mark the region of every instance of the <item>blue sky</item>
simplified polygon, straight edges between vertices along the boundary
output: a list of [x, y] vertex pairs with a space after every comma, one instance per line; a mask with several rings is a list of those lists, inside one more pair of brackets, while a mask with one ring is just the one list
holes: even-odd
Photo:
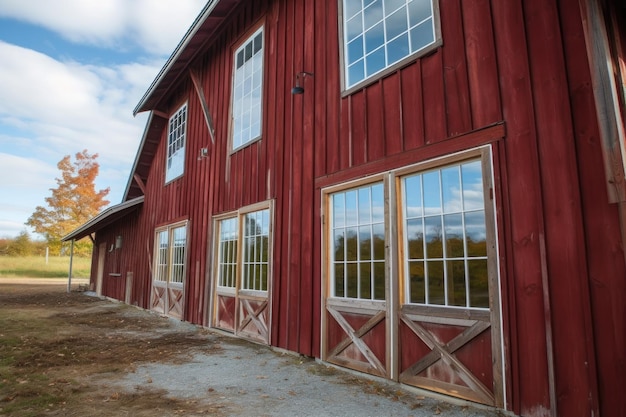
[[99, 155], [100, 172], [95, 189], [111, 188], [108, 198], [113, 205], [121, 202], [128, 178], [147, 118], [147, 114], [132, 115], [132, 111], [205, 4], [207, 0], [0, 0], [0, 237], [14, 237], [24, 230], [31, 232], [24, 223], [39, 204], [45, 207], [45, 198], [51, 195], [50, 189], [56, 187], [55, 178], [61, 176], [56, 165], [66, 155], [74, 155], [84, 149]]

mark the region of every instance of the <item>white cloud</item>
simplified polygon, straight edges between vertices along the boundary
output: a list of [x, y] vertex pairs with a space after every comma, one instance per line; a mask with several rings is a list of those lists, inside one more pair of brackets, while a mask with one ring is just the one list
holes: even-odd
[[19, 20], [47, 28], [76, 43], [119, 48], [130, 42], [151, 53], [158, 54], [170, 54], [192, 23], [206, 2], [206, 0], [187, 0], [183, 1], [165, 0], [112, 0], [96, 1], [74, 0], [0, 0], [0, 16]]

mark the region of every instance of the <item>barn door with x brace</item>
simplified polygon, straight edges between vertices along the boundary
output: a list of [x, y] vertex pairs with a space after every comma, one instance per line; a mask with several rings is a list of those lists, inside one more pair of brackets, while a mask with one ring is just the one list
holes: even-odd
[[323, 360], [360, 371], [397, 380], [403, 383], [490, 405], [503, 406], [503, 400], [499, 292], [493, 206], [489, 191], [492, 186], [490, 149], [486, 147], [450, 157], [405, 168], [324, 191], [325, 235], [325, 273], [327, 277], [324, 287], [322, 351]]
[[213, 326], [232, 332], [237, 335], [268, 344], [270, 336], [269, 332], [270, 314], [269, 302], [271, 290], [271, 255], [272, 251], [271, 228], [271, 202], [266, 202], [241, 209], [237, 212], [217, 217], [215, 223], [216, 237], [214, 271], [215, 282], [213, 296]]

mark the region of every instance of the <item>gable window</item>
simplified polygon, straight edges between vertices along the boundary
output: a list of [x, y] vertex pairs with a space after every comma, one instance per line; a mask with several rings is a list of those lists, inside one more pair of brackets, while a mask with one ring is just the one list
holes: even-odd
[[343, 36], [344, 58], [345, 88], [348, 89], [393, 65], [435, 43], [437, 39], [436, 22], [433, 0], [343, 0]]
[[182, 175], [184, 171], [185, 157], [186, 130], [187, 110], [187, 105], [185, 104], [169, 119], [167, 157], [166, 166], [165, 183], [169, 182]]
[[262, 96], [263, 62], [263, 46], [264, 40], [262, 27], [255, 32], [235, 51], [234, 60], [234, 70], [232, 116], [233, 125], [232, 130], [232, 148], [237, 150], [261, 136]]

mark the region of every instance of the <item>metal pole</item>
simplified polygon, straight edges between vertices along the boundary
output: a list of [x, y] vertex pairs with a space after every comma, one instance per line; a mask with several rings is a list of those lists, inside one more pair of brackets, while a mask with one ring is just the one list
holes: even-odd
[[67, 292], [70, 293], [71, 291], [72, 270], [73, 263], [74, 245], [74, 239], [71, 240], [70, 257], [69, 271], [68, 278], [68, 283]]
[[48, 265], [49, 257], [49, 248], [50, 247], [46, 246], [45, 258], [45, 262], [47, 266]]

